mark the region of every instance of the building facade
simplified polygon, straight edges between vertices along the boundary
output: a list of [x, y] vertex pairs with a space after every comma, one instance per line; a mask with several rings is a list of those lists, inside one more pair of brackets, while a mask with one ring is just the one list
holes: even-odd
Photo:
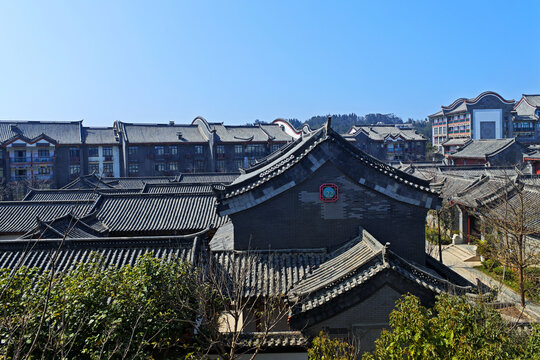
[[81, 175], [95, 174], [107, 177], [175, 176], [181, 173], [226, 172], [235, 172], [268, 155], [293, 139], [276, 124], [263, 124], [252, 126], [227, 126], [220, 123], [209, 123], [199, 116], [190, 125], [164, 124], [134, 124], [117, 121], [113, 127], [84, 127], [82, 121], [64, 122], [20, 121], [0, 121], [0, 182], [13, 182], [24, 181], [32, 187], [61, 187]]
[[425, 159], [427, 139], [406, 124], [397, 124], [393, 125], [377, 125], [353, 126], [345, 137], [349, 141], [355, 144], [357, 147], [380, 160], [387, 162], [400, 161], [420, 161]]
[[126, 176], [168, 176], [180, 173], [205, 172], [235, 172], [268, 155], [294, 139], [288, 135], [276, 124], [263, 124], [251, 126], [228, 126], [221, 123], [210, 123], [201, 117], [197, 117], [190, 125], [180, 125], [173, 122], [166, 124], [136, 124], [117, 121], [115, 127], [120, 139], [124, 161], [123, 172]]
[[493, 139], [469, 140], [460, 148], [455, 153], [449, 154], [449, 158], [453, 164], [457, 166], [472, 165], [508, 166], [522, 164], [524, 155], [530, 151], [527, 148], [514, 138], [507, 139]]
[[521, 142], [525, 144], [536, 144], [540, 142], [540, 95], [529, 95], [523, 94], [521, 99], [515, 106], [512, 111], [512, 127], [513, 135]]
[[512, 137], [512, 111], [515, 104], [515, 100], [507, 100], [495, 92], [488, 91], [482, 93], [476, 97], [471, 99], [463, 98], [458, 99], [448, 106], [441, 106], [441, 110], [427, 117], [432, 122], [433, 145], [440, 148], [445, 141], [452, 139], [460, 138], [477, 139], [498, 139]]

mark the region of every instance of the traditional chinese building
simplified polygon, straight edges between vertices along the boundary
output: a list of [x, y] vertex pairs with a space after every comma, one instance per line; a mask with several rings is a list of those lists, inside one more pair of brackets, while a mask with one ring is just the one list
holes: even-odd
[[[0, 240], [0, 267], [10, 267], [14, 264], [47, 267], [52, 249], [64, 243], [66, 247], [59, 256], [62, 270], [96, 252], [105, 256], [104, 266], [133, 264], [139, 255], [150, 252], [165, 260], [175, 256], [181, 260], [209, 266], [231, 277], [241, 269], [247, 269], [246, 275], [241, 277], [242, 297], [255, 302], [272, 295], [292, 307], [289, 318], [279, 322], [266, 340], [265, 350], [280, 353], [296, 351], [299, 358], [304, 359], [307, 339], [323, 329], [333, 336], [356, 336], [364, 349], [369, 349], [382, 328], [388, 327], [388, 316], [401, 294], [410, 293], [419, 296], [425, 305], [433, 304], [435, 295], [442, 292], [463, 293], [476, 291], [473, 286], [425, 253], [424, 225], [427, 210], [439, 208], [441, 200], [428, 182], [392, 167], [362, 151], [331, 129], [329, 122], [315, 132], [305, 128], [298, 139], [243, 170], [238, 176], [186, 174], [166, 182], [143, 183], [137, 190], [127, 188], [128, 179], [99, 181], [89, 177], [72, 185], [86, 190], [33, 190], [22, 202], [0, 202], [0, 233], [23, 234], [17, 241]], [[241, 325], [247, 342], [258, 334], [257, 321]], [[68, 234], [63, 243], [59, 238], [60, 234]], [[31, 248], [25, 247], [26, 243], [36, 243]]]
[[456, 100], [451, 104], [447, 106], [441, 106], [441, 110], [427, 117], [432, 122], [433, 140], [433, 146], [440, 146], [448, 140], [457, 138], [480, 139], [500, 139], [512, 136], [512, 117], [511, 113], [515, 104], [515, 100], [507, 100], [495, 92], [488, 91], [482, 93], [474, 98], [460, 98]]

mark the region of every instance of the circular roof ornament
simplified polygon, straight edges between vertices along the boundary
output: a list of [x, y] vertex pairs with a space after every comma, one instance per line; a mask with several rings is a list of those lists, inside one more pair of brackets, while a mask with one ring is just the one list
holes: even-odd
[[338, 200], [339, 194], [339, 190], [337, 185], [330, 183], [325, 183], [320, 186], [320, 199], [324, 202], [335, 202]]

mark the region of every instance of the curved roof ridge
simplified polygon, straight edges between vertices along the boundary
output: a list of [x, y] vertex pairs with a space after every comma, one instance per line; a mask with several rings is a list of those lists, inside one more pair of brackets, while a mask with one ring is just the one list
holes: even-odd
[[498, 97], [502, 102], [509, 103], [515, 103], [515, 100], [508, 100], [504, 99], [501, 95], [493, 91], [485, 91], [483, 92], [474, 98], [466, 100], [467, 104], [473, 104], [477, 102], [482, 98], [486, 96], [491, 95]]

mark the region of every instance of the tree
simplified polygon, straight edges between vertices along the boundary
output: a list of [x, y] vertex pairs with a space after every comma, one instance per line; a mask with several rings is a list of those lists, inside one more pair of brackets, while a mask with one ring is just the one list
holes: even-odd
[[527, 291], [525, 287], [525, 270], [532, 266], [537, 266], [540, 262], [540, 221], [540, 193], [537, 189], [540, 185], [536, 179], [529, 179], [527, 184], [518, 178], [512, 179], [506, 175], [502, 182], [498, 184], [499, 190], [493, 195], [480, 203], [476, 210], [482, 219], [484, 228], [494, 235], [495, 240], [490, 252], [495, 258], [503, 264], [511, 267], [518, 272], [519, 280], [519, 289], [522, 307], [525, 303]]
[[2, 287], [0, 323], [0, 357], [14, 359], [42, 358], [47, 359], [112, 359], [145, 359], [157, 356], [182, 356], [206, 346], [199, 334], [210, 331], [211, 327], [217, 328], [217, 319], [213, 322], [201, 323], [199, 317], [200, 296], [211, 297], [200, 288], [196, 280], [197, 272], [191, 265], [175, 261], [162, 261], [147, 255], [139, 259], [135, 266], [113, 267], [103, 268], [99, 258], [78, 265], [68, 272], [56, 274], [51, 282], [48, 273], [22, 267], [13, 271], [4, 268], [0, 274], [0, 283]]
[[531, 353], [538, 345], [538, 337], [537, 328], [528, 335], [517, 331], [502, 319], [499, 313], [484, 304], [469, 301], [462, 297], [447, 295], [440, 295], [432, 309], [424, 308], [417, 297], [410, 295], [405, 295], [397, 301], [396, 308], [390, 315], [390, 330], [383, 330], [379, 338], [375, 343], [375, 350], [371, 353], [364, 354], [363, 359], [502, 359], [523, 359], [523, 354]]
[[324, 359], [347, 360], [352, 360], [356, 359], [356, 352], [354, 347], [347, 342], [341, 339], [331, 339], [328, 335], [321, 331], [319, 335], [313, 339], [311, 346], [308, 350], [308, 360], [320, 360]]

